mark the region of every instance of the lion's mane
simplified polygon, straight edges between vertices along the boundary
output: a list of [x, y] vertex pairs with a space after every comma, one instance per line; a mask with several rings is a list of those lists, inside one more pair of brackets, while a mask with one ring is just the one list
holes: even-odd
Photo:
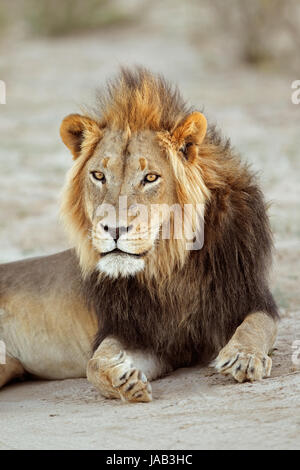
[[116, 335], [127, 347], [145, 349], [154, 352], [175, 367], [210, 361], [223, 347], [246, 316], [252, 312], [263, 311], [274, 317], [278, 316], [276, 305], [269, 290], [267, 277], [271, 259], [272, 240], [265, 202], [254, 175], [233, 151], [228, 140], [223, 140], [215, 127], [210, 126], [204, 141], [199, 150], [198, 163], [189, 169], [177, 161], [172, 161], [180, 203], [206, 201], [204, 246], [201, 250], [183, 253], [184, 245], [162, 242], [156, 253], [156, 263], [145, 273], [134, 277], [109, 280], [93, 270], [93, 248], [89, 245], [84, 203], [81, 193], [81, 171], [100, 138], [101, 129], [108, 125], [112, 128], [136, 130], [151, 129], [160, 133], [162, 145], [168, 145], [168, 136], [191, 111], [184, 102], [177, 89], [172, 87], [160, 76], [155, 76], [143, 69], [128, 70], [124, 69], [115, 81], [109, 83], [107, 89], [100, 93], [97, 105], [90, 115], [98, 124], [97, 136], [92, 128], [86, 132], [82, 158], [76, 161], [68, 180], [63, 200], [63, 214], [73, 234], [83, 273], [82, 287], [88, 306], [97, 312], [99, 323], [99, 329], [95, 342], [95, 349], [107, 335]]

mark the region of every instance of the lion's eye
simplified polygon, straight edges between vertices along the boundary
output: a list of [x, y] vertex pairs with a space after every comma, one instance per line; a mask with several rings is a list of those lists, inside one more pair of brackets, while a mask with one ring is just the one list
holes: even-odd
[[99, 171], [92, 171], [91, 173], [94, 179], [98, 180], [99, 181], [104, 182], [105, 180], [105, 176], [103, 172]]
[[159, 175], [155, 174], [147, 174], [144, 179], [144, 182], [147, 183], [151, 183], [155, 181], [159, 178]]

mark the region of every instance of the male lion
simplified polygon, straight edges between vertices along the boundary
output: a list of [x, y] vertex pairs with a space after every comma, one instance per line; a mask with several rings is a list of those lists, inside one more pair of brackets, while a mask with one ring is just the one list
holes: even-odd
[[[179, 93], [163, 79], [141, 68], [131, 70], [124, 69], [100, 96], [93, 113], [68, 115], [61, 123], [61, 138], [73, 154], [74, 164], [67, 178], [62, 201], [62, 215], [75, 248], [54, 255], [5, 264], [0, 267], [0, 337], [7, 347], [7, 363], [0, 366], [0, 387], [16, 377], [28, 374], [47, 379], [60, 379], [86, 376], [104, 396], [134, 402], [151, 400], [150, 381], [180, 367], [212, 362], [219, 373], [232, 375], [238, 382], [259, 380], [270, 375], [272, 362], [268, 354], [276, 338], [278, 313], [267, 282], [272, 243], [265, 203], [254, 176], [212, 126], [208, 126], [202, 113], [187, 108]], [[171, 207], [186, 204], [204, 206], [204, 243], [201, 249], [186, 249], [186, 236], [176, 237], [172, 228], [169, 239], [160, 236], [165, 217], [143, 229], [138, 226], [131, 207]], [[119, 211], [117, 219], [104, 222], [103, 208], [112, 207]], [[126, 197], [126, 209], [122, 214], [117, 205], [121, 196]]]

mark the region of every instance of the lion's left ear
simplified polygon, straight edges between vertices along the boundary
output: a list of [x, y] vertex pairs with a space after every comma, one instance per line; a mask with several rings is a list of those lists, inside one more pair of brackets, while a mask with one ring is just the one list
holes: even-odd
[[71, 114], [65, 118], [62, 122], [60, 129], [60, 134], [62, 139], [64, 143], [69, 149], [73, 155], [73, 158], [76, 159], [80, 154], [86, 141], [89, 145], [93, 145], [95, 142], [99, 141], [102, 135], [101, 130], [96, 122], [92, 119], [86, 116], [82, 116], [78, 114]]
[[179, 149], [187, 160], [192, 162], [195, 156], [195, 151], [192, 151], [192, 147], [195, 145], [200, 145], [203, 141], [205, 137], [207, 129], [207, 121], [205, 117], [202, 113], [198, 112], [193, 112], [175, 129], [172, 135], [173, 140], [175, 141]]

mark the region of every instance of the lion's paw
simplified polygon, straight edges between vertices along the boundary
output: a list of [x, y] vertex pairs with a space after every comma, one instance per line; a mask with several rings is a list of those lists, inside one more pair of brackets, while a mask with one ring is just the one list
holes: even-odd
[[258, 352], [245, 352], [242, 347], [227, 345], [222, 349], [217, 357], [212, 364], [216, 369], [216, 370], [224, 375], [232, 375], [236, 381], [240, 382], [251, 381], [258, 381], [271, 375], [272, 361], [268, 355]]
[[150, 402], [152, 399], [152, 393], [151, 386], [143, 372], [135, 368], [131, 360], [123, 350], [118, 355], [108, 359], [104, 357], [93, 358], [88, 362], [87, 371], [87, 379], [98, 388], [102, 395], [108, 398], [120, 398], [124, 401], [131, 402]]
[[151, 386], [146, 377], [144, 373], [137, 369], [133, 368], [128, 369], [124, 367], [124, 364], [119, 366], [115, 367], [111, 378], [113, 387], [119, 392], [120, 396], [123, 401], [134, 402], [150, 402], [152, 399], [152, 391]]

